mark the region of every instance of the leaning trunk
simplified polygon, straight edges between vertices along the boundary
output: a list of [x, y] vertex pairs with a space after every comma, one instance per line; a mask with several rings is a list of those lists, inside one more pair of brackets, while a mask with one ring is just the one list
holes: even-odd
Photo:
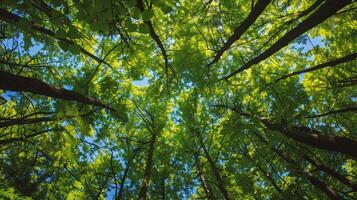
[[147, 192], [151, 176], [152, 167], [153, 159], [154, 147], [156, 140], [156, 135], [153, 135], [150, 142], [149, 147], [148, 154], [146, 162], [146, 165], [145, 169], [144, 176], [141, 187], [139, 193], [139, 200], [146, 200], [147, 196]]

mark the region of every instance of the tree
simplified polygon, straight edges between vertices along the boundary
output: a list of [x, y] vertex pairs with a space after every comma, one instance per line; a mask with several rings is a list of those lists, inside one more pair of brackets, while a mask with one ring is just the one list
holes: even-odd
[[37, 0], [25, 1], [3, 0], [0, 8], [0, 198], [11, 199], [238, 199], [357, 199], [357, 128], [356, 65], [355, 2], [350, 0], [296, 0], [282, 1], [260, 0], [254, 1], [232, 0], [120, 0], [105, 1], [101, 0]]

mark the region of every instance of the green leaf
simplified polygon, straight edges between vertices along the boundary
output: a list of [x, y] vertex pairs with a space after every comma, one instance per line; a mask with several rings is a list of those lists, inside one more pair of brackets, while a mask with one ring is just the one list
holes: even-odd
[[154, 16], [154, 12], [151, 10], [144, 10], [142, 14], [142, 18], [144, 21], [148, 21], [149, 20]]
[[142, 15], [140, 11], [138, 9], [134, 9], [134, 11], [132, 13], [131, 17], [134, 17], [132, 18], [139, 20], [137, 19], [141, 19]]
[[249, 194], [253, 192], [254, 190], [254, 183], [252, 179], [248, 178], [242, 183], [242, 188], [244, 192], [244, 193]]
[[66, 38], [67, 34], [67, 33], [64, 29], [60, 28], [56, 31], [55, 36], [55, 37], [60, 38]]
[[125, 0], [125, 5], [127, 5], [129, 7], [135, 7], [137, 3], [137, 1], [135, 0]]
[[133, 23], [127, 25], [128, 32], [129, 31], [130, 32], [134, 32], [138, 30], [138, 26], [135, 24], [131, 24]]
[[167, 5], [164, 5], [161, 7], [160, 8], [164, 14], [168, 14], [169, 13], [173, 10], [172, 7], [171, 7]]
[[150, 32], [149, 27], [145, 24], [140, 24], [139, 27], [139, 32], [144, 34], [148, 34]]

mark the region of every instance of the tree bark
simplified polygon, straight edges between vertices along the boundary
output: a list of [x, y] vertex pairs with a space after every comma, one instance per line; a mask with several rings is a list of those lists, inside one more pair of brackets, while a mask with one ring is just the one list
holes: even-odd
[[234, 42], [240, 39], [240, 38], [249, 28], [256, 20], [262, 13], [272, 0], [258, 0], [258, 1], [254, 6], [248, 16], [241, 22], [239, 26], [235, 28], [233, 35], [229, 37], [229, 38], [225, 43], [219, 50], [212, 61], [208, 64], [208, 67], [218, 62], [221, 57], [224, 53], [226, 51], [231, 47]]
[[[274, 123], [266, 119], [259, 119], [268, 129], [272, 130], [277, 131], [292, 139], [296, 141], [316, 148], [337, 152], [348, 156], [357, 161], [357, 142], [356, 140], [341, 136], [336, 136], [332, 134], [324, 134], [316, 130], [306, 127], [290, 126], [290, 127], [284, 124]], [[251, 119], [253, 117], [251, 114], [243, 112], [238, 109], [230, 107], [226, 105], [212, 105], [215, 107], [219, 107], [231, 110], [243, 116]]]
[[[150, 36], [155, 42], [159, 48], [162, 54], [163, 58], [164, 58], [165, 66], [166, 73], [169, 73], [166, 71], [170, 68], [172, 72], [174, 70], [170, 67], [168, 57], [167, 52], [163, 44], [155, 30], [153, 25], [151, 21], [149, 20], [144, 20], [144, 23], [148, 26], [149, 30], [149, 34]], [[142, 12], [146, 11], [145, 10], [144, 4], [142, 0], [137, 0], [137, 8]]]
[[288, 127], [282, 124], [271, 123], [267, 120], [262, 120], [263, 124], [270, 129], [278, 131], [288, 137], [294, 139], [294, 140], [308, 145], [317, 148], [336, 152], [347, 155], [357, 161], [357, 141], [345, 137], [332, 135], [333, 134], [323, 134], [317, 130], [311, 129], [307, 127], [300, 127], [294, 126]]
[[[302, 169], [301, 168], [298, 163], [294, 160], [288, 155], [284, 152], [274, 147], [270, 147], [277, 155], [288, 163], [292, 164], [292, 165], [296, 166], [297, 170], [304, 176], [308, 179], [310, 183], [323, 192], [331, 199], [336, 200], [344, 200], [344, 198], [339, 195], [334, 189], [329, 186], [324, 182], [310, 173], [306, 172]], [[259, 133], [254, 132], [258, 139], [264, 143], [267, 144], [267, 143], [266, 139], [262, 137]]]
[[198, 172], [198, 176], [200, 180], [201, 184], [201, 185], [203, 188], [205, 192], [207, 199], [212, 200], [216, 199], [213, 195], [209, 186], [206, 180], [206, 178], [202, 170], [201, 165], [199, 161], [198, 155], [195, 152], [194, 157], [196, 165], [196, 168]]
[[[30, 23], [32, 29], [51, 37], [63, 42], [65, 42], [72, 45], [77, 44], [73, 41], [65, 38], [62, 38], [56, 37], [56, 33], [44, 27], [37, 25], [34, 23], [30, 21], [28, 22]], [[23, 18], [4, 9], [0, 8], [0, 20], [12, 24], [17, 24]], [[90, 57], [99, 63], [103, 63], [109, 65], [107, 66], [111, 66], [106, 62], [102, 59], [89, 52], [85, 49], [84, 48], [79, 46], [80, 51], [84, 54]]]
[[134, 149], [134, 153], [131, 159], [129, 160], [128, 161], [124, 171], [123, 175], [121, 179], [120, 187], [119, 188], [119, 192], [116, 198], [116, 200], [121, 200], [123, 199], [124, 191], [124, 187], [126, 178], [130, 168], [131, 164], [137, 153], [136, 149], [135, 151]]
[[293, 76], [309, 72], [321, 69], [328, 67], [333, 67], [337, 65], [351, 61], [356, 59], [357, 57], [357, 53], [353, 53], [353, 54], [348, 55], [338, 59], [324, 63], [316, 65], [317, 66], [312, 67], [302, 70], [294, 72], [291, 73], [281, 77], [282, 78], [277, 79], [276, 82], [280, 81], [284, 79], [286, 79]]
[[154, 150], [156, 139], [156, 135], [153, 135], [149, 144], [148, 157], [147, 155], [146, 165], [145, 169], [144, 176], [139, 193], [139, 195], [138, 199], [141, 200], [146, 200], [147, 196], [147, 191], [149, 186], [151, 175], [152, 168], [153, 162], [153, 158]]
[[326, 116], [332, 114], [336, 114], [348, 112], [357, 112], [357, 106], [350, 106], [348, 107], [342, 108], [340, 109], [332, 110], [328, 112], [320, 114], [314, 115], [312, 115], [305, 118], [316, 118]]
[[212, 171], [213, 171], [213, 175], [214, 175], [218, 183], [217, 185], [219, 189], [222, 193], [224, 197], [226, 200], [230, 200], [231, 199], [228, 193], [228, 192], [225, 187], [224, 181], [221, 176], [220, 173], [219, 169], [217, 168], [215, 163], [209, 154], [209, 153], [203, 142], [201, 137], [199, 136], [198, 135], [199, 139], [198, 137], [202, 150], [203, 149], [205, 156], [207, 159]]
[[328, 175], [334, 178], [344, 184], [352, 188], [354, 190], [352, 191], [357, 191], [357, 184], [352, 182], [345, 176], [339, 173], [323, 164], [315, 162], [312, 158], [307, 155], [304, 155], [303, 158], [315, 167], [316, 167], [317, 170], [322, 171]]
[[114, 109], [98, 100], [90, 97], [85, 96], [77, 92], [72, 91], [48, 85], [48, 84], [40, 80], [33, 78], [24, 77], [19, 75], [14, 75], [8, 72], [0, 71], [0, 89], [13, 91], [28, 92], [32, 93], [65, 100], [75, 101], [86, 104], [103, 107], [113, 111], [115, 111]]
[[245, 70], [257, 64], [271, 56], [286, 46], [295, 39], [299, 36], [316, 26], [323, 22], [327, 19], [346, 6], [353, 2], [350, 0], [327, 0], [313, 13], [302, 22], [283, 36], [280, 39], [264, 52], [249, 61], [241, 67], [234, 71], [223, 79], [228, 79]]

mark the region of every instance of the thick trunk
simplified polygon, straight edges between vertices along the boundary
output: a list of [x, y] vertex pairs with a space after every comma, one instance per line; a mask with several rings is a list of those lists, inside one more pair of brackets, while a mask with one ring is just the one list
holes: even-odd
[[156, 139], [156, 135], [153, 135], [149, 144], [148, 154], [146, 162], [145, 173], [144, 171], [144, 176], [139, 193], [139, 195], [138, 199], [141, 200], [146, 200], [147, 196], [147, 191], [148, 189], [151, 176], [152, 166], [153, 160], [153, 156]]
[[339, 136], [335, 136], [331, 134], [322, 134], [321, 132], [305, 127], [300, 127], [294, 126], [290, 127], [280, 124], [272, 123], [267, 120], [262, 120], [265, 126], [272, 130], [278, 131], [288, 137], [294, 139], [294, 140], [308, 145], [317, 148], [336, 152], [341, 153], [347, 155], [356, 160], [357, 160], [357, 141], [344, 137]]
[[[332, 134], [324, 134], [316, 130], [306, 127], [290, 126], [290, 127], [283, 124], [273, 123], [266, 119], [259, 119], [268, 129], [277, 131], [294, 140], [301, 143], [317, 148], [336, 152], [344, 154], [356, 160], [357, 160], [357, 141], [349, 138], [340, 136], [336, 136]], [[249, 118], [253, 118], [250, 114], [243, 112], [238, 109], [234, 108], [224, 105], [214, 105], [215, 107], [219, 107], [231, 110], [243, 116]]]
[[302, 70], [294, 72], [293, 72], [282, 77], [276, 80], [276, 82], [280, 81], [281, 80], [286, 79], [293, 76], [309, 72], [325, 68], [329, 67], [333, 67], [337, 65], [351, 61], [356, 59], [357, 57], [357, 53], [353, 53], [353, 54], [348, 55], [338, 59], [324, 63], [316, 65], [317, 66], [312, 67]]
[[234, 71], [223, 79], [227, 79], [263, 61], [277, 52], [286, 46], [295, 39], [299, 36], [316, 26], [320, 24], [340, 10], [353, 2], [350, 0], [328, 0], [322, 4], [318, 9], [303, 21], [294, 28], [288, 32], [269, 48], [264, 52], [249, 61], [241, 67]]
[[107, 105], [96, 99], [85, 96], [77, 92], [72, 91], [48, 85], [48, 84], [40, 80], [21, 76], [2, 71], [0, 71], [0, 89], [13, 91], [30, 92], [32, 93], [65, 100], [75, 101], [86, 104], [103, 107], [114, 111], [114, 109]]
[[240, 39], [240, 38], [249, 28], [256, 20], [262, 13], [271, 1], [272, 0], [258, 0], [258, 1], [253, 8], [247, 17], [241, 22], [239, 26], [235, 28], [233, 35], [229, 38], [217, 53], [214, 58], [208, 65], [209, 66], [219, 61], [219, 60], [224, 53], [226, 51], [231, 47], [234, 42]]
[[36, 118], [24, 119], [25, 118], [13, 119], [4, 121], [0, 121], [0, 128], [3, 128], [16, 125], [20, 125], [31, 124], [40, 123], [44, 122], [55, 121], [56, 119], [48, 117], [38, 117], [40, 118]]
[[336, 191], [332, 188], [327, 185], [327, 184], [311, 174], [306, 172], [304, 172], [304, 175], [307, 176], [307, 177], [311, 184], [318, 188], [319, 189], [327, 195], [330, 199], [335, 200], [344, 200], [344, 198], [338, 195]]

